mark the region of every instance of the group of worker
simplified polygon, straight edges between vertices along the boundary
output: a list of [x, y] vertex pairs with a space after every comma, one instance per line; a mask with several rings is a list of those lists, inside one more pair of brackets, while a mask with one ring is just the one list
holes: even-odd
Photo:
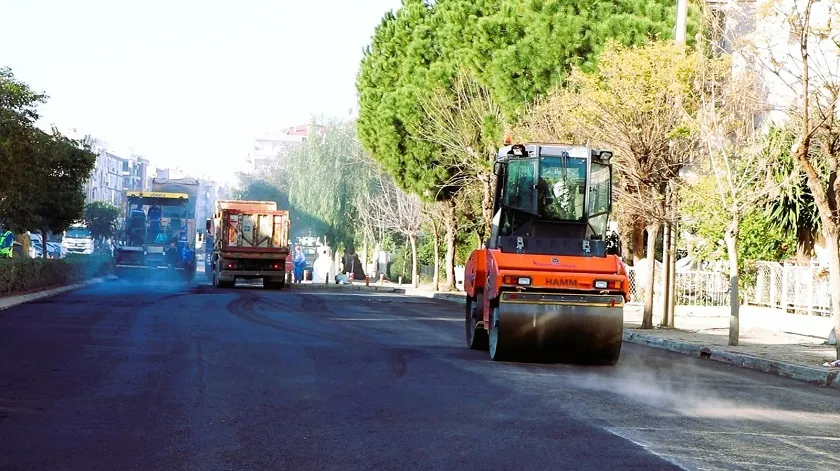
[[0, 223], [0, 258], [11, 258], [16, 256], [20, 258], [24, 258], [29, 256], [30, 245], [31, 241], [28, 232], [24, 232], [16, 236], [9, 226], [4, 224]]
[[[183, 238], [183, 234], [178, 234], [187, 229], [181, 225], [181, 219], [176, 217], [171, 218], [169, 228], [170, 235], [163, 231], [162, 224], [162, 210], [160, 206], [152, 205], [147, 211], [143, 211], [142, 204], [139, 204], [131, 210], [130, 229], [132, 243], [142, 245], [147, 234], [154, 235], [154, 244], [166, 244], [172, 241], [169, 237]], [[146, 221], [148, 221], [148, 232], [146, 229]]]

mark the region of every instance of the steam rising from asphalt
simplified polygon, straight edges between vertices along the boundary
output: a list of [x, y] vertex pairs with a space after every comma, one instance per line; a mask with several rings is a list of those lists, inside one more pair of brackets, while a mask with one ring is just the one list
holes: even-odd
[[[774, 406], [757, 407], [726, 398], [699, 379], [693, 366], [654, 369], [635, 359], [626, 358], [624, 366], [619, 362], [619, 368], [601, 374], [590, 372], [565, 376], [565, 380], [573, 387], [592, 391], [608, 392], [619, 395], [639, 404], [661, 411], [669, 411], [693, 418], [738, 421], [746, 421], [817, 425], [822, 424], [828, 425], [840, 422], [840, 412], [807, 412], [795, 410], [788, 410]], [[738, 390], [748, 384], [748, 379], [741, 382], [736, 378], [727, 388], [735, 394], [739, 394]]]
[[[120, 271], [110, 283], [122, 284], [136, 288], [153, 288], [166, 290], [173, 289], [185, 289], [196, 286], [196, 282], [190, 283], [186, 283], [180, 272], [172, 273], [163, 270], [157, 271], [141, 271]], [[199, 282], [203, 282], [205, 277], [204, 273], [196, 273], [195, 281]]]

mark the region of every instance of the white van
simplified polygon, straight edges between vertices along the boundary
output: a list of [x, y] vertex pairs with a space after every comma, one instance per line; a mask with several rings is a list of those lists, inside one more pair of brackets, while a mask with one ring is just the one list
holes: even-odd
[[68, 253], [87, 254], [92, 254], [94, 251], [94, 240], [91, 232], [85, 225], [73, 225], [66, 230], [63, 234], [61, 245], [63, 251]]

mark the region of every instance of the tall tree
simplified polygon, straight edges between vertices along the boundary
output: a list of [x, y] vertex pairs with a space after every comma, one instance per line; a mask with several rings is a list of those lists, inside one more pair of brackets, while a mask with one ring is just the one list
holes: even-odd
[[36, 180], [32, 181], [32, 186], [27, 194], [33, 200], [35, 225], [42, 232], [43, 252], [46, 256], [46, 232], [62, 232], [74, 222], [83, 219], [85, 202], [84, 183], [89, 177], [96, 162], [96, 155], [77, 141], [62, 136], [54, 128], [52, 136], [43, 133], [39, 134], [37, 160], [39, 164], [36, 173]]
[[440, 289], [440, 243], [441, 233], [444, 231], [442, 227], [443, 216], [442, 215], [443, 211], [441, 202], [423, 203], [423, 217], [425, 223], [432, 235], [432, 241], [433, 247], [432, 251], [433, 267], [434, 272], [432, 281], [434, 290], [437, 291]]
[[[820, 232], [820, 217], [813, 197], [808, 187], [807, 178], [791, 152], [798, 132], [791, 125], [777, 126], [770, 126], [769, 133], [769, 142], [784, 142], [779, 147], [778, 164], [774, 169], [775, 184], [779, 187], [779, 195], [765, 206], [765, 213], [769, 221], [782, 232], [795, 234], [797, 242], [796, 258], [799, 263], [807, 264], [814, 254], [814, 247], [817, 236]], [[820, 169], [821, 174], [826, 169]], [[815, 156], [815, 161], [820, 160]], [[816, 148], [811, 152], [817, 152]]]
[[[447, 75], [439, 70], [440, 54], [436, 47], [432, 7], [422, 0], [404, 0], [401, 8], [395, 13], [387, 13], [375, 31], [371, 45], [366, 47], [357, 80], [360, 106], [358, 125], [359, 139], [375, 160], [394, 177], [395, 182], [402, 188], [431, 200], [442, 200], [449, 197], [448, 190], [439, 188], [449, 177], [448, 169], [439, 163], [440, 147], [424, 140], [414, 139], [408, 130], [422, 125], [421, 110], [417, 97], [426, 89], [439, 83]], [[434, 74], [430, 70], [434, 65], [437, 69]]]
[[[435, 38], [442, 59], [451, 63], [466, 64], [484, 86], [490, 89], [510, 120], [520, 116], [529, 104], [565, 82], [574, 65], [589, 73], [596, 70], [599, 57], [609, 39], [628, 46], [643, 44], [652, 38], [664, 39], [673, 37], [673, 19], [676, 15], [676, 2], [664, 0], [624, 0], [609, 2], [590, 0], [545, 0], [524, 2], [520, 0], [439, 0], [434, 2]], [[697, 29], [697, 9], [692, 7], [689, 17], [688, 34], [692, 39]]]
[[570, 78], [568, 88], [560, 89], [537, 104], [523, 121], [523, 134], [539, 140], [551, 140], [571, 136], [577, 141], [605, 147], [615, 152], [614, 164], [620, 176], [616, 192], [625, 209], [647, 224], [647, 245], [648, 273], [642, 328], [652, 328], [655, 275], [655, 250], [657, 238], [662, 224], [673, 219], [675, 215], [667, 201], [669, 188], [679, 179], [679, 171], [692, 155], [694, 140], [690, 131], [691, 103], [696, 103], [694, 88], [698, 67], [698, 57], [695, 53], [667, 42], [652, 42], [642, 47], [627, 47], [613, 42], [609, 44], [600, 57], [598, 71], [588, 74], [576, 68]]
[[572, 67], [577, 64], [589, 70], [595, 67], [597, 57], [607, 38], [616, 37], [624, 44], [640, 44], [651, 37], [670, 35], [674, 4], [664, 0], [625, 0], [617, 2], [580, 2], [573, 0], [547, 0], [528, 2], [516, 0], [404, 0], [399, 11], [385, 15], [364, 55], [357, 81], [360, 102], [359, 135], [364, 145], [392, 176], [401, 188], [419, 195], [427, 201], [444, 201], [447, 248], [447, 284], [454, 284], [453, 269], [456, 222], [454, 197], [463, 188], [457, 184], [458, 169], [447, 164], [445, 148], [435, 139], [421, 138], [416, 132], [428, 124], [424, 119], [421, 97], [429, 90], [450, 87], [461, 65], [465, 66], [501, 105], [507, 116], [517, 116], [520, 108], [563, 82]]
[[356, 127], [353, 121], [327, 120], [314, 120], [310, 126], [311, 134], [303, 145], [290, 151], [286, 156], [285, 170], [289, 179], [289, 201], [294, 207], [319, 219], [328, 229], [327, 238], [336, 249], [340, 245], [353, 248], [360, 235], [357, 205], [359, 201], [370, 196], [379, 169], [375, 167], [356, 137]]
[[43, 234], [49, 231], [61, 232], [73, 222], [82, 218], [85, 198], [83, 185], [93, 168], [96, 156], [79, 143], [61, 135], [54, 129], [52, 135], [42, 132], [33, 126], [38, 117], [36, 107], [45, 101], [46, 96], [34, 92], [25, 84], [15, 79], [10, 69], [0, 69], [0, 164], [4, 170], [4, 176], [0, 181], [0, 212], [7, 223], [17, 230], [39, 229]]
[[[795, 47], [762, 48], [758, 44], [756, 57], [780, 79], [779, 85], [789, 85], [797, 99], [792, 103], [791, 116], [799, 126], [793, 156], [806, 175], [808, 186], [819, 214], [821, 231], [825, 241], [829, 263], [831, 303], [835, 332], [840, 332], [840, 283], [840, 186], [837, 182], [840, 163], [840, 77], [836, 74], [840, 63], [840, 42], [835, 23], [840, 13], [840, 1], [795, 0], [791, 1], [774, 1], [763, 13], [765, 21], [774, 23], [773, 34], [778, 37], [780, 31], [787, 31], [796, 41]], [[760, 38], [763, 44], [775, 44], [774, 38]], [[840, 360], [840, 342], [836, 343], [836, 356]]]
[[479, 237], [482, 241], [489, 233], [492, 217], [494, 185], [493, 170], [497, 149], [501, 145], [506, 124], [502, 109], [495, 101], [487, 88], [482, 86], [467, 70], [461, 70], [455, 78], [450, 88], [437, 88], [420, 97], [424, 119], [422, 124], [411, 131], [418, 137], [438, 145], [443, 149], [442, 162], [452, 170], [448, 185], [460, 188], [476, 186], [480, 188], [481, 202], [480, 206], [483, 223], [479, 231]]
[[380, 173], [379, 184], [379, 191], [364, 205], [366, 214], [371, 215], [373, 220], [379, 222], [384, 230], [404, 236], [409, 243], [412, 260], [412, 285], [417, 288], [419, 282], [419, 275], [417, 255], [417, 239], [419, 235], [422, 223], [421, 202], [418, 196], [407, 193], [399, 189], [391, 180], [389, 176]]
[[776, 134], [768, 135], [756, 126], [760, 116], [766, 115], [767, 107], [759, 95], [760, 85], [757, 75], [751, 71], [734, 72], [730, 60], [705, 60], [701, 58], [697, 82], [699, 86], [699, 107], [696, 114], [695, 127], [700, 143], [700, 154], [704, 156], [698, 167], [705, 167], [714, 184], [714, 197], [707, 204], [707, 211], [716, 209], [726, 214], [724, 237], [729, 265], [730, 287], [730, 318], [729, 345], [734, 346], [739, 344], [739, 308], [741, 303], [739, 293], [739, 245], [743, 220], [765, 202], [778, 197], [779, 185], [773, 179], [773, 172], [785, 141]]
[[117, 207], [107, 202], [99, 201], [95, 201], [86, 205], [84, 209], [84, 219], [93, 237], [96, 239], [111, 237], [115, 234], [117, 227], [117, 220], [120, 215], [120, 208]]
[[35, 153], [37, 130], [34, 125], [39, 116], [36, 107], [46, 101], [46, 95], [35, 92], [26, 84], [16, 79], [10, 68], [0, 68], [0, 166], [4, 173], [0, 181], [0, 216], [17, 231], [27, 230], [31, 221], [31, 200], [25, 198], [26, 187], [35, 176], [33, 172], [37, 169], [32, 157]]
[[241, 172], [237, 173], [238, 187], [234, 194], [237, 199], [244, 200], [271, 201], [276, 202], [279, 208], [288, 209], [289, 205], [288, 188], [285, 189], [277, 182], [278, 178], [276, 173], [270, 171], [258, 174]]

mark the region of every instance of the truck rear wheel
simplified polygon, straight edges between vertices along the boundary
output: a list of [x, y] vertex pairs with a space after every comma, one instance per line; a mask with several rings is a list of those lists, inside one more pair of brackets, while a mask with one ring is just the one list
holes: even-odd
[[184, 282], [188, 284], [192, 284], [195, 278], [196, 270], [196, 265], [188, 265], [185, 269], [183, 274], [183, 278]]
[[263, 282], [263, 286], [265, 289], [274, 290], [279, 290], [284, 288], [285, 286], [285, 281], [271, 281], [264, 279]]
[[466, 341], [469, 349], [487, 351], [488, 347], [488, 334], [481, 321], [483, 320], [482, 308], [483, 304], [483, 297], [480, 290], [475, 298], [468, 295], [466, 299], [465, 326]]
[[214, 273], [214, 286], [220, 288], [233, 288], [235, 285], [235, 278], [233, 281], [221, 280], [220, 274], [220, 270], [221, 262], [217, 258], [216, 263], [216, 267]]

